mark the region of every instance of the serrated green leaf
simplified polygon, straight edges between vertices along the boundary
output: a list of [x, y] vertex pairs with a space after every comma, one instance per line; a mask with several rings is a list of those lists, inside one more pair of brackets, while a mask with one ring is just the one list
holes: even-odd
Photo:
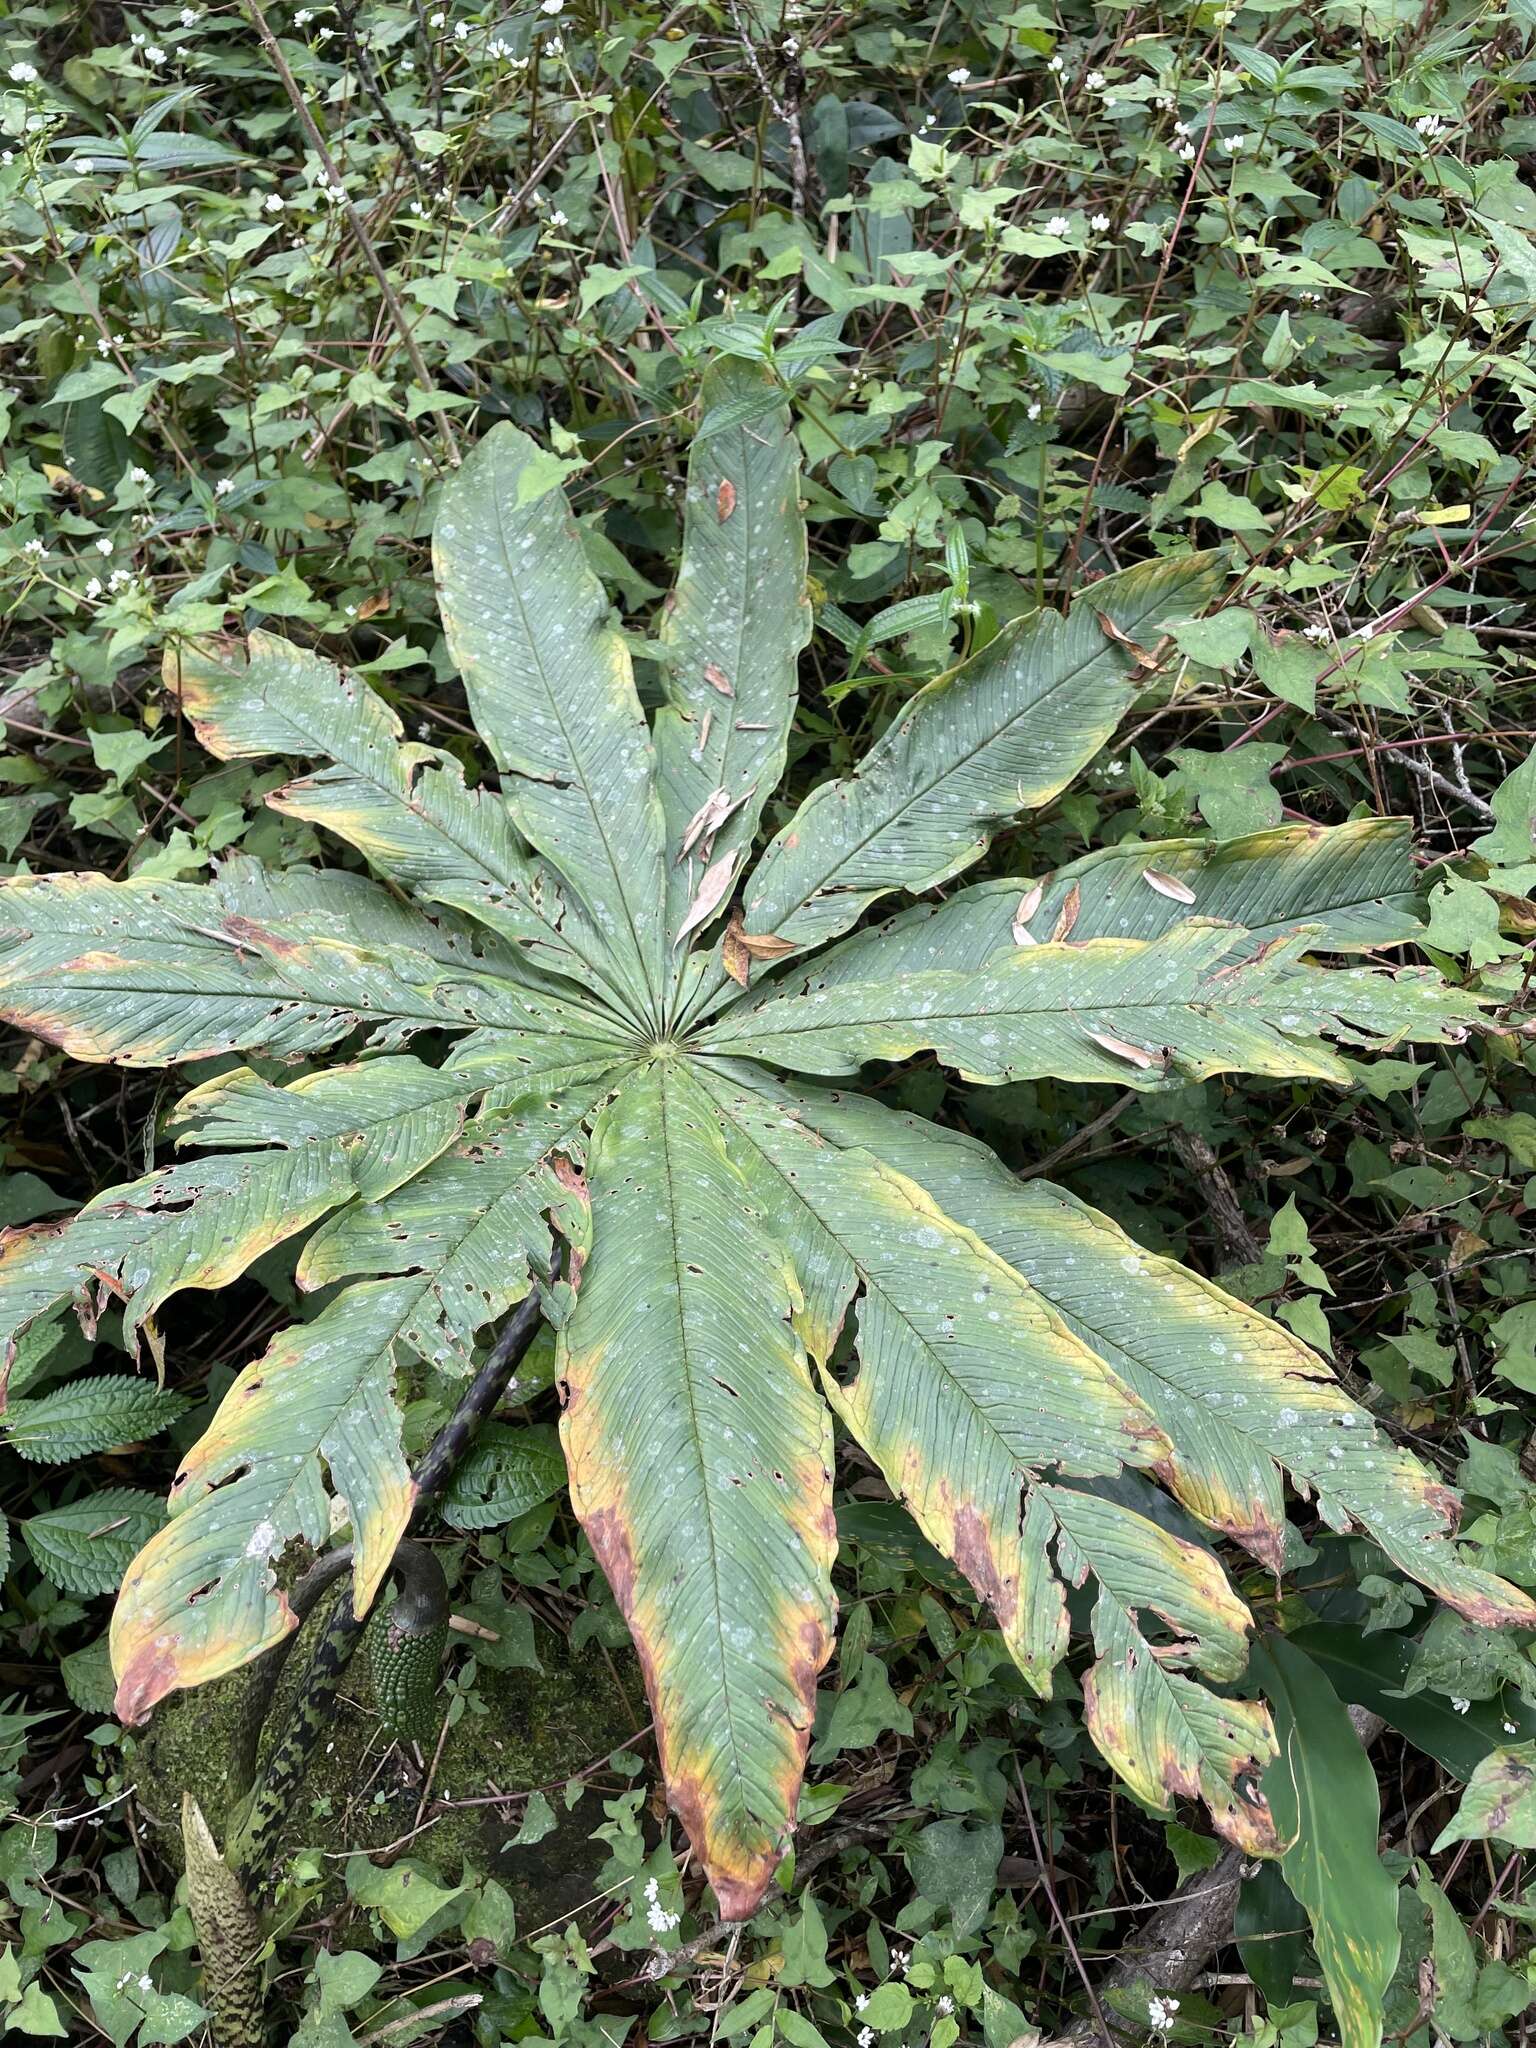
[[[675, 941], [708, 862], [751, 846], [764, 805], [782, 777], [796, 696], [796, 663], [810, 635], [811, 617], [805, 586], [807, 538], [799, 504], [800, 463], [786, 404], [780, 399], [769, 416], [695, 441], [689, 464], [682, 553], [675, 588], [658, 627], [669, 668], [669, 700], [654, 722], [658, 772], [666, 828], [668, 937]], [[742, 395], [778, 394], [768, 372], [726, 361], [706, 375], [701, 402], [707, 408]], [[701, 814], [719, 822], [699, 829]]]
[[165, 1520], [164, 1505], [157, 1496], [130, 1487], [104, 1489], [67, 1505], [46, 1510], [23, 1521], [21, 1527], [27, 1547], [40, 1570], [62, 1590], [88, 1597], [115, 1591], [135, 1554]]
[[106, 1374], [76, 1381], [40, 1396], [13, 1398], [0, 1421], [6, 1443], [23, 1457], [36, 1463], [59, 1464], [155, 1436], [177, 1419], [191, 1405], [186, 1397], [126, 1374]]

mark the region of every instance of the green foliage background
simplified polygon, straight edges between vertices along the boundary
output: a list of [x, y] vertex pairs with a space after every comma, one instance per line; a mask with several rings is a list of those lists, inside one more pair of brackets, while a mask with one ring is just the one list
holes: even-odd
[[[1482, 1562], [1536, 1587], [1536, 1282], [1527, 1243], [1536, 1130], [1525, 1000], [1535, 872], [1530, 532], [1536, 198], [1530, 5], [1008, 6], [1001, 1], [721, 6], [115, 6], [44, 0], [0, 7], [0, 713], [3, 870], [203, 878], [234, 850], [274, 866], [330, 856], [310, 827], [262, 806], [287, 770], [204, 757], [156, 680], [179, 636], [270, 623], [366, 676], [416, 734], [478, 763], [433, 601], [428, 550], [435, 489], [458, 452], [501, 417], [536, 433], [624, 610], [644, 689], [660, 694], [653, 614], [678, 549], [681, 464], [709, 349], [771, 361], [792, 397], [805, 460], [816, 610], [787, 798], [849, 767], [923, 677], [1001, 620], [1143, 558], [1226, 544], [1240, 580], [1220, 618], [1183, 631], [1112, 754], [992, 856], [994, 872], [1042, 872], [1096, 844], [1408, 813], [1424, 853], [1428, 958], [1506, 1004], [1501, 1034], [1360, 1067], [1356, 1091], [1224, 1080], [1144, 1101], [1046, 1082], [976, 1093], [921, 1064], [890, 1098], [978, 1131], [1019, 1168], [1039, 1167], [1326, 1348], [1352, 1391], [1463, 1489]], [[798, 1880], [727, 1949], [654, 1823], [633, 1755], [598, 1778], [607, 1804], [591, 1905], [574, 1919], [520, 1924], [496, 1881], [346, 1864], [352, 1921], [326, 1919], [302, 1870], [282, 1955], [304, 2042], [539, 2039], [608, 2048], [625, 2038], [1004, 2044], [1069, 2025], [1159, 1902], [1221, 1849], [1111, 1790], [1070, 1701], [1033, 1702], [958, 1583], [853, 1456], [839, 1469], [844, 1637], [824, 1689]], [[1170, 1998], [1164, 1976], [1120, 1995], [1122, 2025], [1189, 2043], [1240, 2032], [1296, 2048], [1337, 2027], [1290, 1895], [1334, 1903], [1317, 1948], [1354, 1937], [1388, 2034], [1419, 2045], [1500, 2036], [1528, 2002], [1535, 1669], [1526, 1646], [1437, 1613], [1367, 1543], [1316, 1530], [1288, 1601], [1247, 1571], [1294, 1718], [1293, 1791], [1314, 1865], [1250, 1884], [1214, 1980]], [[230, 1375], [294, 1309], [290, 1259], [274, 1258], [221, 1302], [177, 1305], [165, 1381], [78, 1394], [83, 1338], [22, 1358], [0, 1471], [4, 1530], [0, 2011], [18, 2034], [175, 2043], [203, 2025], [187, 1916], [133, 1818], [134, 1743], [109, 1720], [101, 1636], [114, 1584]], [[9, 1042], [0, 1221], [37, 1222], [163, 1156], [156, 1077], [83, 1068], [38, 1042]], [[508, 1484], [500, 1518], [481, 1501], [450, 1552], [458, 1609], [520, 1646], [530, 1610], [618, 1648], [623, 1629], [568, 1511]], [[458, 1654], [448, 1694], [457, 1717], [484, 1706], [475, 1656]], [[564, 1804], [555, 1785], [508, 1816], [532, 1840]], [[1346, 1703], [1386, 1720], [1363, 1779]], [[536, 1373], [526, 1420], [552, 1417]]]

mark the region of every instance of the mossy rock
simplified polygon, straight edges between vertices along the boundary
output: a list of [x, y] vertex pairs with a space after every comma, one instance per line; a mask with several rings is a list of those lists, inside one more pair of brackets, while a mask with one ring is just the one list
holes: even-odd
[[[606, 1850], [588, 1837], [602, 1819], [603, 1790], [587, 1789], [569, 1811], [564, 1807], [563, 1784], [610, 1753], [644, 1726], [643, 1692], [632, 1662], [616, 1665], [595, 1645], [576, 1653], [554, 1629], [537, 1630], [540, 1671], [479, 1669], [469, 1706], [447, 1735], [432, 1782], [433, 1798], [461, 1800], [547, 1789], [557, 1825], [541, 1842], [517, 1849], [506, 1846], [518, 1829], [521, 1807], [429, 1807], [419, 1818], [433, 1821], [402, 1852], [434, 1869], [446, 1883], [459, 1881], [465, 1860], [497, 1876], [513, 1894], [521, 1924], [530, 1929], [575, 1911], [591, 1897]], [[333, 1721], [279, 1838], [280, 1855], [321, 1851], [340, 1878], [342, 1851], [375, 1853], [397, 1843], [417, 1826], [422, 1774], [412, 1754], [390, 1743], [376, 1720], [367, 1656], [354, 1657]], [[232, 1739], [239, 1701], [249, 1679], [244, 1674], [162, 1702], [137, 1745], [135, 1792], [162, 1853], [179, 1868], [181, 1793], [192, 1790], [219, 1839], [241, 1789], [232, 1780]], [[307, 1661], [308, 1638], [329, 1609], [322, 1601], [285, 1666], [263, 1734], [263, 1748], [284, 1722]]]

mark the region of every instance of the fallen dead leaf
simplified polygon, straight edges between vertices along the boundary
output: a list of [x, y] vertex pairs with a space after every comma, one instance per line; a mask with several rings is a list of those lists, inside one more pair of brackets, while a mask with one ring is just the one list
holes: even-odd
[[1170, 899], [1189, 905], [1196, 904], [1196, 893], [1182, 881], [1161, 871], [1149, 868], [1142, 871], [1142, 880], [1156, 892]]
[[705, 868], [692, 904], [678, 931], [675, 944], [679, 944], [708, 920], [728, 895], [742, 851], [737, 848]]

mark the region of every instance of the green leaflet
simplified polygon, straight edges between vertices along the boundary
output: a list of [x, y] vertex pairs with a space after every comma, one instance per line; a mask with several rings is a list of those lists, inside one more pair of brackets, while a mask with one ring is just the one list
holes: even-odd
[[1285, 1328], [1175, 1263], [1144, 1250], [1110, 1219], [1048, 1182], [1021, 1182], [982, 1144], [860, 1096], [789, 1086], [748, 1067], [729, 1070], [739, 1094], [757, 1098], [750, 1114], [791, 1128], [801, 1123], [833, 1144], [875, 1154], [925, 1189], [944, 1212], [988, 1242], [1123, 1380], [1163, 1429], [1173, 1448], [1158, 1471], [1187, 1508], [1279, 1571], [1284, 1535], [1282, 1472], [1311, 1494], [1331, 1527], [1363, 1526], [1402, 1569], [1473, 1619], [1490, 1626], [1532, 1624], [1536, 1611], [1522, 1592], [1463, 1560], [1447, 1537], [1456, 1525], [1460, 1502], [1436, 1477], [1377, 1431], [1369, 1415], [1340, 1390], [1328, 1363]]
[[1364, 819], [1334, 827], [1284, 826], [1228, 840], [1130, 842], [1083, 856], [1038, 883], [1006, 878], [987, 880], [958, 891], [943, 902], [913, 904], [820, 956], [815, 974], [820, 985], [863, 979], [875, 962], [882, 978], [933, 970], [970, 971], [1014, 953], [1020, 942], [1015, 929], [1042, 945], [1065, 923], [1074, 944], [1097, 938], [1153, 939], [1192, 916], [1238, 925], [1263, 943], [1305, 924], [1313, 951], [1347, 952], [1402, 943], [1422, 929], [1408, 820]]
[[281, 752], [328, 765], [274, 792], [267, 800], [274, 809], [321, 825], [362, 852], [377, 870], [414, 890], [422, 900], [457, 907], [510, 938], [529, 942], [533, 959], [550, 970], [585, 980], [605, 972], [603, 949], [562, 894], [557, 877], [530, 860], [515, 831], [504, 799], [491, 790], [468, 790], [454, 758], [421, 744], [403, 744], [401, 722], [382, 698], [328, 661], [265, 633], [254, 633], [243, 648], [238, 642], [192, 643], [166, 651], [164, 682], [179, 698], [204, 746], [221, 759], [257, 758]]
[[671, 1798], [728, 1916], [754, 1911], [788, 1840], [814, 1711], [817, 1675], [830, 1652], [835, 1608], [829, 1580], [836, 1541], [831, 1499], [832, 1434], [791, 1321], [798, 1294], [786, 1250], [761, 1223], [725, 1147], [711, 1103], [681, 1062], [662, 1060], [635, 1074], [601, 1115], [593, 1141], [590, 1175], [595, 1224], [592, 1261], [560, 1344], [566, 1404], [561, 1430], [576, 1511], [630, 1625], [645, 1673]]
[[517, 1039], [560, 1031], [567, 1040], [615, 1046], [614, 1028], [584, 1005], [524, 979], [511, 956], [483, 966], [469, 947], [434, 930], [355, 877], [341, 875], [272, 877], [233, 862], [218, 881], [208, 885], [138, 881], [110, 882], [94, 876], [20, 877], [0, 884], [0, 1015], [23, 1029], [52, 1038], [82, 1059], [151, 1067], [242, 1049], [289, 1057], [319, 1051], [359, 1028], [386, 1046], [426, 1029], [458, 1031], [486, 1025]]
[[651, 738], [636, 694], [627, 647], [608, 617], [607, 599], [589, 566], [562, 491], [523, 497], [524, 480], [536, 492], [538, 449], [520, 430], [504, 423], [492, 429], [442, 491], [432, 539], [444, 627], [478, 726], [504, 778], [507, 802], [520, 833], [551, 860], [580, 899], [603, 948], [610, 973], [644, 1018], [659, 1023], [667, 964], [662, 915], [665, 843]]
[[[1089, 1683], [1090, 1729], [1101, 1749], [1144, 1797], [1161, 1806], [1174, 1793], [1206, 1797], [1222, 1830], [1257, 1854], [1274, 1846], [1267, 1811], [1248, 1786], [1273, 1750], [1262, 1709], [1215, 1699], [1179, 1670], [1186, 1662], [1224, 1680], [1242, 1672], [1248, 1615], [1211, 1556], [1113, 1501], [1036, 1481], [1047, 1469], [1090, 1475], [1157, 1460], [1169, 1450], [1143, 1407], [973, 1232], [953, 1220], [917, 1185], [856, 1150], [835, 1152], [775, 1105], [719, 1077], [710, 1089], [729, 1127], [728, 1148], [804, 1273], [817, 1276], [801, 1315], [809, 1349], [825, 1369], [855, 1292], [857, 1373], [845, 1383], [822, 1371], [828, 1397], [932, 1542], [963, 1571], [994, 1613], [1016, 1663], [1042, 1694], [1067, 1647], [1065, 1588], [1093, 1572], [1100, 1587], [1094, 1627], [1101, 1658]], [[1169, 1620], [1183, 1647], [1154, 1653], [1140, 1632], [1140, 1609]]]
[[415, 1291], [400, 1318], [399, 1337], [410, 1350], [451, 1373], [467, 1373], [476, 1334], [525, 1295], [529, 1258], [547, 1264], [551, 1212], [572, 1243], [585, 1244], [585, 1199], [580, 1178], [588, 1125], [607, 1088], [590, 1080], [561, 1098], [533, 1097], [507, 1111], [469, 1124], [453, 1147], [407, 1184], [341, 1210], [307, 1244], [297, 1270], [300, 1287], [313, 1290], [343, 1279], [379, 1273], [416, 1275]]
[[699, 1041], [711, 1051], [739, 1053], [813, 1074], [841, 1075], [872, 1059], [899, 1059], [928, 1048], [972, 1082], [998, 1083], [1042, 1076], [1150, 1088], [1231, 1071], [1347, 1081], [1349, 1068], [1319, 1040], [1324, 1033], [1355, 1043], [1459, 1039], [1478, 1012], [1477, 1001], [1446, 988], [1430, 970], [1321, 972], [1296, 965], [1310, 941], [1305, 929], [1258, 947], [1237, 928], [1190, 918], [1155, 940], [1105, 938], [1018, 948], [968, 972], [934, 969], [886, 978], [876, 943], [867, 948], [868, 971], [882, 978], [822, 984], [816, 974], [782, 977], [756, 997], [739, 1002], [705, 1028]]
[[1394, 1972], [1399, 1948], [1396, 1884], [1376, 1854], [1381, 1812], [1375, 1775], [1346, 1713], [1316, 1665], [1282, 1637], [1270, 1636], [1253, 1653], [1253, 1670], [1273, 1710], [1281, 1752], [1265, 1774], [1264, 1788], [1284, 1838], [1291, 1842], [1280, 1863], [1286, 1882], [1307, 1913], [1344, 2048], [1378, 2048], [1382, 2038], [1381, 2001]]
[[[800, 464], [786, 403], [765, 416], [695, 441], [689, 463], [682, 555], [673, 594], [658, 628], [669, 655], [669, 702], [657, 717], [655, 731], [659, 784], [666, 824], [667, 934], [674, 942], [707, 866], [732, 854], [739, 863], [751, 846], [764, 805], [783, 775], [789, 728], [796, 700], [798, 655], [810, 637], [811, 616], [805, 588], [806, 536], [799, 508]], [[727, 358], [705, 376], [702, 408], [775, 390], [769, 373]]]
[[1155, 643], [1164, 622], [1198, 612], [1217, 587], [1215, 557], [1200, 556], [1140, 567], [1102, 581], [1064, 617], [1046, 609], [1007, 625], [980, 655], [920, 691], [851, 778], [816, 789], [776, 839], [748, 880], [744, 896], [746, 928], [806, 949], [846, 931], [869, 902], [892, 889], [922, 890], [943, 881], [981, 856], [1000, 824], [1056, 795], [1103, 744], [1138, 692], [1132, 660], [1098, 622], [1101, 613], [1132, 642]]

